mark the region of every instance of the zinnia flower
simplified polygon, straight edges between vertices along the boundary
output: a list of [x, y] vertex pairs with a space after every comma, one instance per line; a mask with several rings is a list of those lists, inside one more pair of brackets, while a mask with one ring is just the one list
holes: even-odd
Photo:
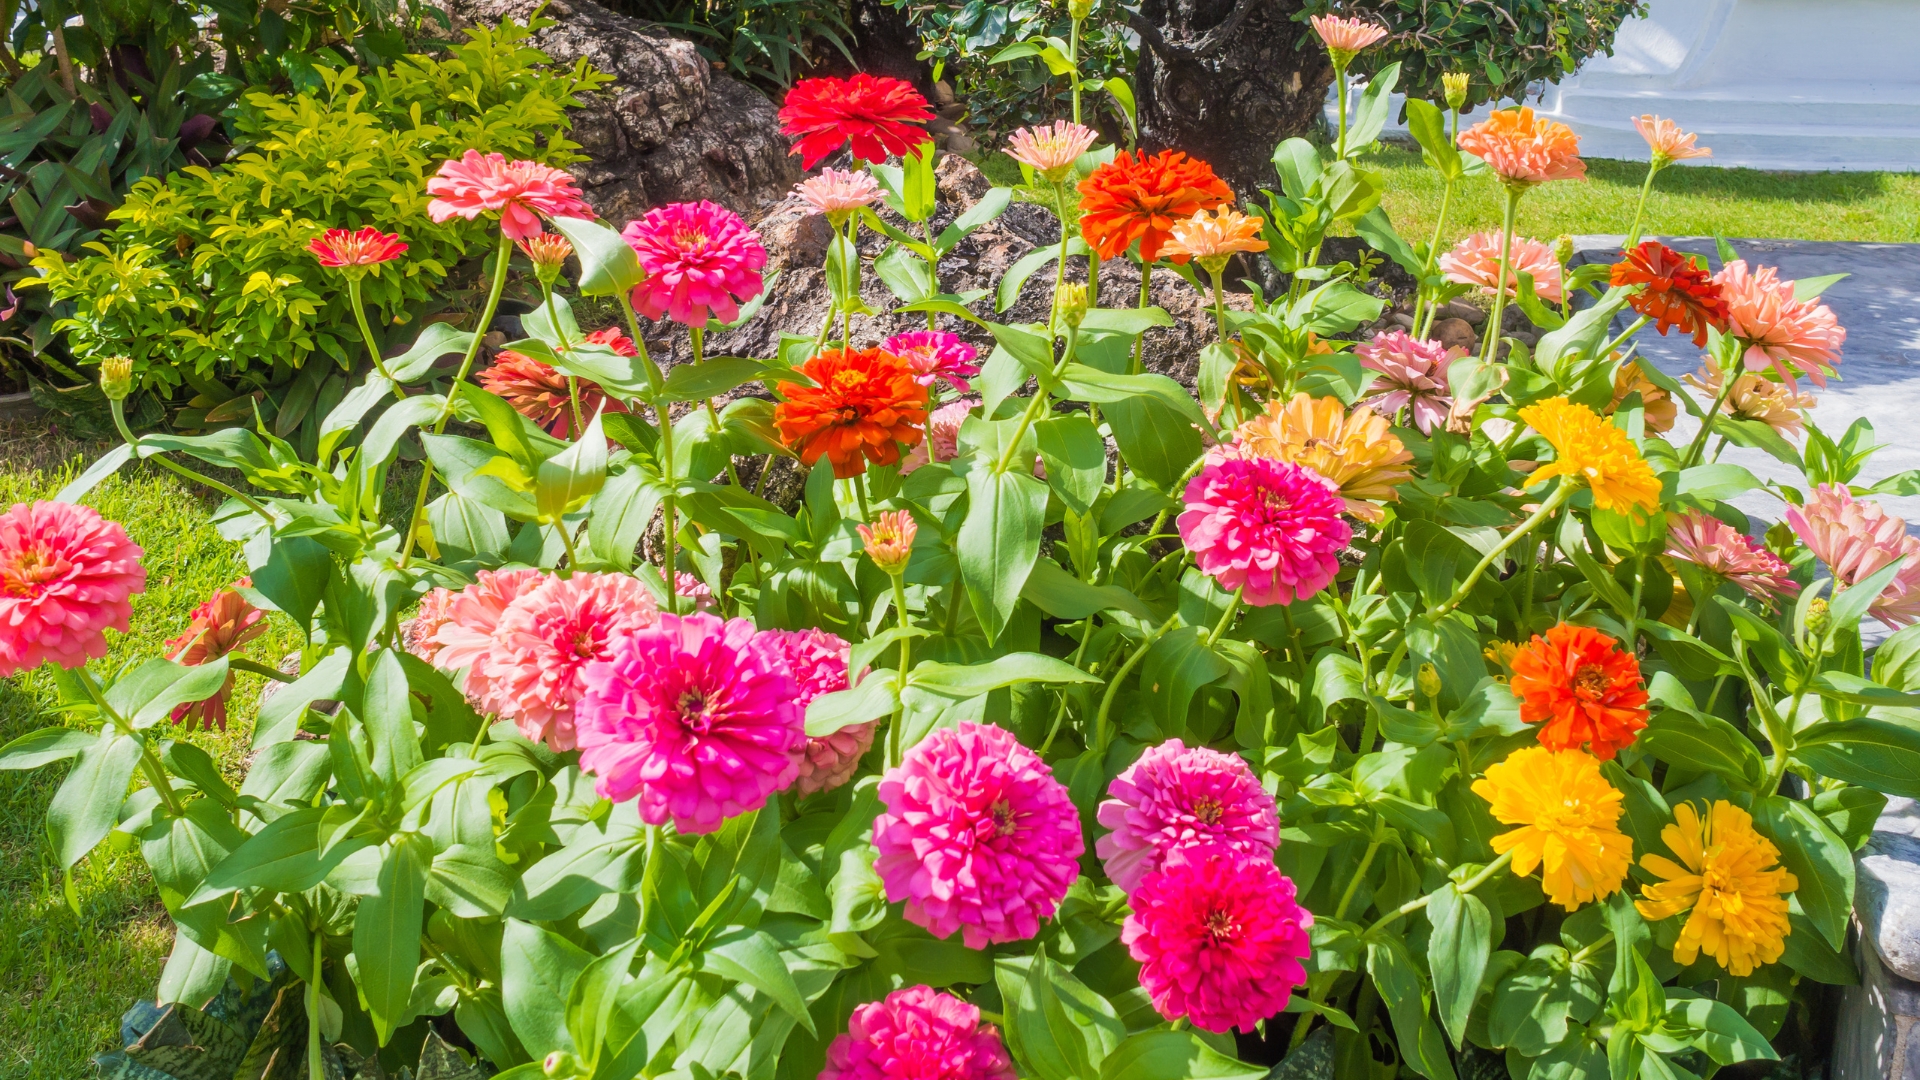
[[435, 176], [427, 181], [426, 192], [434, 197], [427, 207], [430, 220], [441, 224], [456, 215], [471, 221], [484, 212], [499, 212], [503, 234], [516, 241], [532, 237], [542, 232], [541, 216], [593, 219], [594, 213], [575, 185], [575, 179], [565, 171], [528, 160], [507, 161], [501, 153], [482, 154], [469, 148], [461, 158], [442, 162]]
[[826, 1062], [817, 1080], [1016, 1080], [1016, 1071], [996, 1029], [981, 1022], [979, 1008], [923, 984], [894, 991], [881, 1001], [860, 1005], [853, 1010], [847, 1032], [836, 1037], [827, 1049]]
[[1364, 401], [1388, 419], [1395, 417], [1404, 407], [1410, 410], [1412, 423], [1424, 434], [1430, 434], [1435, 425], [1444, 423], [1453, 405], [1447, 374], [1452, 362], [1467, 353], [1461, 346], [1450, 349], [1435, 341], [1422, 341], [1395, 329], [1354, 347], [1362, 367], [1379, 373], [1366, 389]]
[[1244, 855], [1269, 861], [1278, 843], [1279, 822], [1276, 804], [1241, 757], [1198, 746], [1189, 748], [1178, 738], [1149, 748], [1108, 786], [1109, 798], [1098, 805], [1097, 820], [1111, 831], [1095, 843], [1110, 880], [1130, 894], [1147, 875], [1159, 869], [1173, 852], [1195, 847], [1222, 846]]
[[1674, 121], [1649, 114], [1643, 114], [1633, 118], [1634, 127], [1649, 145], [1652, 161], [1657, 169], [1673, 161], [1711, 157], [1711, 148], [1695, 146], [1696, 135], [1682, 131]]
[[798, 369], [816, 385], [783, 384], [785, 399], [775, 407], [774, 421], [784, 443], [796, 451], [809, 469], [824, 455], [832, 463], [835, 476], [844, 479], [865, 473], [868, 462], [885, 465], [899, 461], [901, 445], [913, 446], [921, 440], [927, 416], [928, 390], [917, 379], [905, 360], [885, 350], [828, 349], [807, 361]]
[[1521, 699], [1520, 719], [1529, 724], [1542, 724], [1538, 742], [1549, 750], [1588, 748], [1601, 761], [1611, 760], [1619, 749], [1632, 745], [1638, 731], [1646, 727], [1648, 695], [1642, 686], [1637, 658], [1619, 648], [1617, 640], [1592, 628], [1560, 623], [1522, 648], [1512, 658], [1511, 690]]
[[480, 570], [475, 573], [475, 583], [455, 594], [447, 606], [443, 620], [432, 637], [435, 647], [430, 660], [442, 671], [468, 670], [465, 689], [469, 701], [478, 705], [486, 688], [486, 659], [501, 615], [519, 596], [538, 587], [547, 576], [535, 568], [499, 571]]
[[1158, 1013], [1170, 1020], [1186, 1017], [1200, 1029], [1221, 1033], [1235, 1028], [1247, 1033], [1283, 1010], [1293, 990], [1305, 982], [1304, 960], [1311, 951], [1308, 934], [1314, 917], [1297, 903], [1294, 883], [1279, 872], [1269, 856], [1251, 856], [1220, 847], [1199, 847], [1174, 852], [1164, 867], [1146, 877], [1128, 899], [1133, 910], [1123, 922], [1121, 939], [1140, 966], [1140, 980]]
[[1337, 66], [1343, 67], [1358, 53], [1387, 36], [1388, 31], [1380, 25], [1357, 18], [1345, 18], [1331, 14], [1312, 16], [1309, 20], [1316, 34], [1320, 37]]
[[1722, 289], [1707, 272], [1685, 256], [1654, 240], [1641, 243], [1610, 269], [1610, 283], [1615, 287], [1645, 286], [1628, 298], [1628, 303], [1636, 312], [1654, 321], [1655, 327], [1663, 336], [1674, 328], [1692, 336], [1696, 347], [1705, 347], [1709, 328], [1725, 331], [1728, 326], [1728, 306]]
[[1731, 525], [1697, 509], [1670, 517], [1666, 553], [1670, 557], [1691, 563], [1737, 585], [1756, 599], [1768, 604], [1783, 596], [1796, 596], [1801, 586], [1790, 578], [1791, 568], [1771, 552], [1757, 545]]
[[1228, 206], [1221, 206], [1210, 213], [1205, 210], [1172, 222], [1169, 241], [1162, 250], [1177, 262], [1192, 257], [1211, 273], [1217, 273], [1234, 253], [1264, 251], [1270, 245], [1261, 237], [1262, 220], [1239, 212]]
[[942, 405], [931, 413], [925, 429], [926, 439], [914, 446], [901, 463], [901, 472], [903, 476], [926, 464], [951, 461], [957, 454], [957, 442], [960, 428], [973, 408], [981, 404], [981, 399], [969, 397]]
[[802, 180], [793, 190], [794, 196], [818, 213], [826, 215], [837, 224], [845, 220], [846, 215], [872, 203], [881, 196], [877, 179], [864, 170], [840, 170], [828, 168], [816, 176]]
[[1770, 365], [1789, 386], [1795, 386], [1795, 374], [1805, 372], [1817, 386], [1825, 387], [1825, 374], [1838, 364], [1846, 334], [1829, 307], [1814, 300], [1796, 301], [1793, 281], [1779, 281], [1775, 267], [1763, 267], [1750, 274], [1744, 259], [1727, 262], [1712, 280], [1722, 288], [1728, 307], [1728, 322], [1733, 333], [1749, 343], [1743, 358], [1748, 370], [1759, 371]]
[[1614, 382], [1614, 392], [1609, 414], [1616, 412], [1630, 394], [1637, 392], [1642, 401], [1644, 430], [1651, 434], [1660, 434], [1671, 430], [1677, 416], [1677, 406], [1669, 391], [1648, 380], [1637, 359], [1621, 364], [1616, 371]]
[[912, 547], [919, 526], [907, 510], [880, 511], [872, 525], [860, 524], [855, 527], [862, 539], [865, 552], [878, 568], [892, 576], [903, 572], [910, 559]]
[[403, 625], [404, 644], [410, 654], [433, 664], [441, 646], [436, 639], [439, 629], [449, 621], [457, 594], [443, 587], [436, 587], [422, 597], [413, 617]]
[[905, 902], [905, 918], [943, 939], [959, 929], [966, 948], [1033, 938], [1042, 919], [1050, 917], [1078, 875], [1078, 861], [1084, 849], [1077, 813], [1063, 784], [1053, 777], [1049, 766], [1004, 728], [963, 721], [955, 728], [938, 728], [909, 751], [901, 765], [885, 773], [877, 792], [887, 810], [875, 819], [872, 837], [880, 853], [875, 865], [890, 902]]
[[973, 362], [979, 354], [975, 348], [953, 333], [938, 331], [913, 331], [894, 335], [883, 342], [880, 349], [906, 361], [920, 384], [930, 388], [943, 379], [963, 394], [971, 389], [968, 380], [979, 375], [980, 367]]
[[1798, 888], [1798, 878], [1780, 865], [1778, 848], [1753, 828], [1751, 815], [1728, 801], [1715, 800], [1704, 821], [1691, 803], [1682, 802], [1673, 808], [1675, 822], [1663, 828], [1661, 838], [1680, 862], [1652, 853], [1642, 854], [1640, 866], [1664, 880], [1644, 887], [1635, 907], [1644, 918], [1655, 921], [1692, 911], [1680, 932], [1672, 954], [1677, 965], [1692, 965], [1703, 950], [1736, 978], [1751, 975], [1761, 965], [1778, 961], [1784, 953], [1784, 939], [1790, 932], [1788, 896]]
[[1857, 501], [1844, 484], [1823, 484], [1816, 487], [1804, 506], [1788, 508], [1784, 520], [1821, 561], [1828, 566], [1835, 580], [1849, 588], [1899, 559], [1903, 567], [1868, 610], [1890, 628], [1898, 629], [1920, 618], [1920, 539], [1908, 535], [1904, 519], [1886, 512], [1878, 503]]
[[[1103, 259], [1117, 258], [1139, 240], [1141, 260], [1150, 263], [1158, 259], [1176, 220], [1232, 203], [1233, 193], [1205, 162], [1191, 159], [1179, 151], [1165, 151], [1153, 156], [1122, 151], [1109, 163], [1098, 168], [1077, 186], [1081, 201], [1083, 236]], [[1173, 261], [1184, 263], [1186, 256], [1176, 256]]]
[[[1759, 420], [1784, 436], [1804, 434], [1802, 410], [1811, 409], [1818, 403], [1811, 392], [1800, 392], [1792, 385], [1775, 381], [1768, 373], [1743, 371], [1736, 376], [1732, 387], [1721, 407], [1721, 411], [1742, 419]], [[1696, 374], [1683, 376], [1684, 381], [1703, 392], [1710, 400], [1719, 400], [1724, 381], [1721, 371], [1715, 366], [1704, 364]]]
[[810, 169], [844, 143], [850, 143], [854, 158], [875, 163], [896, 156], [904, 156], [929, 140], [924, 128], [916, 127], [933, 119], [933, 112], [923, 96], [904, 80], [861, 73], [846, 79], [827, 77], [798, 80], [788, 91], [778, 114], [782, 133], [796, 140], [791, 152], [802, 155], [803, 168]]
[[759, 238], [737, 214], [717, 204], [704, 201], [655, 207], [623, 229], [622, 236], [635, 253], [647, 278], [632, 290], [631, 301], [636, 311], [658, 322], [663, 316], [689, 326], [704, 326], [712, 317], [727, 323], [739, 318], [738, 304], [759, 296], [764, 284], [760, 273], [769, 257]]
[[1050, 124], [1018, 129], [1012, 133], [1006, 153], [1015, 160], [1032, 168], [1050, 182], [1057, 183], [1063, 179], [1078, 159], [1095, 141], [1096, 131], [1071, 121], [1059, 120]]
[[1255, 606], [1289, 604], [1316, 594], [1332, 582], [1338, 570], [1338, 555], [1351, 539], [1351, 529], [1340, 516], [1344, 505], [1332, 483], [1309, 469], [1290, 463], [1257, 458], [1210, 460], [1184, 491], [1185, 510], [1177, 519], [1177, 531], [1200, 569], [1229, 591], [1244, 589], [1243, 602]]
[[684, 571], [675, 573], [674, 590], [675, 596], [692, 601], [695, 610], [705, 610], [713, 607], [713, 596], [711, 587], [694, 574]]
[[90, 507], [51, 501], [15, 504], [0, 517], [0, 676], [10, 676], [49, 661], [69, 670], [106, 653], [105, 629], [126, 632], [131, 612], [130, 594], [144, 591], [146, 572], [140, 561], [142, 549], [130, 541], [120, 524], [106, 520]]
[[567, 578], [553, 577], [515, 599], [504, 611], [492, 636], [486, 667], [486, 710], [514, 721], [524, 735], [562, 753], [576, 746], [575, 709], [585, 689], [584, 669], [592, 662], [610, 658], [620, 637], [654, 625], [659, 616], [655, 600], [638, 579], [626, 574], [577, 573]]
[[356, 231], [336, 228], [327, 230], [307, 244], [308, 250], [316, 256], [322, 267], [363, 272], [365, 268], [396, 259], [408, 251], [408, 245], [400, 241], [397, 235], [384, 233], [370, 225]]
[[[803, 716], [808, 706], [821, 695], [849, 689], [850, 682], [848, 666], [850, 647], [846, 641], [825, 630], [811, 629], [797, 632], [772, 630], [761, 632], [768, 646], [779, 654], [800, 689], [795, 701]], [[865, 754], [871, 748], [877, 721], [866, 721], [820, 737], [808, 737], [798, 764], [795, 790], [800, 797], [837, 788], [852, 778]]]
[[661, 615], [655, 625], [619, 637], [610, 657], [587, 663], [576, 721], [582, 768], [598, 775], [598, 793], [619, 803], [637, 798], [641, 819], [657, 825], [671, 818], [680, 833], [712, 833], [728, 818], [755, 810], [795, 780], [806, 741], [803, 712], [795, 703], [800, 692], [777, 648], [758, 634], [748, 619], [721, 620], [708, 614]]
[[542, 232], [532, 236], [516, 241], [516, 245], [534, 266], [537, 277], [550, 285], [558, 276], [567, 258], [573, 254], [572, 244], [565, 236]]
[[1578, 136], [1564, 124], [1536, 116], [1530, 107], [1522, 107], [1495, 111], [1485, 120], [1461, 133], [1458, 140], [1459, 147], [1481, 158], [1510, 185], [1525, 186], [1566, 179], [1586, 179], [1585, 165], [1578, 155]]
[[[181, 634], [165, 643], [165, 654], [175, 662], [187, 666], [198, 666], [228, 655], [266, 631], [264, 612], [254, 607], [235, 589], [223, 587], [190, 613], [188, 628]], [[171, 712], [171, 721], [191, 726], [197, 720], [202, 722], [203, 730], [210, 730], [217, 724], [224, 732], [228, 720], [227, 703], [236, 682], [230, 670], [223, 684], [215, 693], [200, 701], [177, 705]], [[251, 586], [250, 578], [243, 577], [235, 583], [241, 587]]]
[[[628, 411], [618, 399], [610, 398], [596, 382], [579, 377], [571, 387], [567, 376], [543, 361], [512, 350], [500, 350], [491, 366], [476, 375], [480, 387], [506, 401], [519, 413], [562, 440], [573, 436], [572, 394], [577, 390], [581, 418], [588, 421], [603, 409], [614, 414]], [[588, 334], [588, 342], [607, 345], [623, 357], [636, 354], [630, 339], [615, 329]]]
[[1568, 910], [1617, 892], [1625, 880], [1631, 864], [1632, 841], [1617, 826], [1624, 809], [1622, 796], [1601, 774], [1598, 760], [1582, 751], [1524, 747], [1486, 770], [1485, 777], [1472, 783], [1472, 790], [1490, 803], [1491, 815], [1504, 824], [1523, 826], [1495, 837], [1491, 844], [1497, 854], [1513, 853], [1512, 872], [1523, 877], [1542, 868], [1542, 886], [1550, 900]]
[[[1469, 235], [1439, 257], [1439, 266], [1449, 281], [1478, 286], [1484, 293], [1492, 295], [1500, 281], [1500, 232], [1488, 231]], [[1506, 287], [1508, 297], [1518, 297], [1518, 274], [1524, 272], [1532, 277], [1536, 295], [1550, 303], [1562, 303], [1565, 298], [1562, 265], [1550, 246], [1538, 240], [1516, 235], [1512, 238]]]
[[1661, 483], [1625, 433], [1584, 406], [1570, 403], [1563, 397], [1554, 397], [1520, 409], [1519, 417], [1553, 445], [1556, 460], [1533, 471], [1525, 486], [1533, 487], [1555, 476], [1566, 476], [1591, 487], [1595, 507], [1640, 518], [1659, 507]]
[[1397, 486], [1408, 479], [1413, 456], [1389, 430], [1389, 420], [1364, 403], [1350, 411], [1334, 396], [1317, 398], [1300, 391], [1287, 403], [1270, 402], [1263, 413], [1242, 423], [1235, 431], [1235, 444], [1250, 455], [1302, 465], [1337, 485], [1348, 513], [1363, 521], [1377, 522], [1385, 515], [1377, 503], [1398, 500]]

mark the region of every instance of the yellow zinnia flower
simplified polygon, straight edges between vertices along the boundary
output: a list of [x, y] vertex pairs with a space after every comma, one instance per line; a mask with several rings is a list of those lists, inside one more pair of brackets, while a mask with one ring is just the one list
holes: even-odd
[[1473, 783], [1472, 790], [1490, 803], [1491, 814], [1502, 823], [1524, 826], [1493, 838], [1495, 853], [1513, 852], [1512, 872], [1525, 876], [1542, 867], [1542, 886], [1550, 900], [1569, 910], [1612, 894], [1622, 886], [1631, 865], [1631, 840], [1616, 825], [1623, 812], [1623, 796], [1602, 777], [1598, 760], [1582, 750], [1551, 751], [1541, 747], [1527, 747], [1488, 769], [1484, 778]]
[[1348, 513], [1367, 522], [1378, 522], [1385, 514], [1374, 502], [1397, 500], [1396, 486], [1411, 477], [1407, 466], [1414, 457], [1390, 431], [1389, 421], [1363, 405], [1349, 412], [1336, 397], [1317, 398], [1302, 392], [1284, 405], [1272, 401], [1264, 413], [1241, 424], [1235, 434], [1236, 442], [1256, 456], [1303, 465], [1338, 485]]
[[1568, 402], [1564, 397], [1554, 397], [1519, 410], [1520, 418], [1547, 439], [1557, 453], [1554, 461], [1537, 469], [1526, 483], [1530, 488], [1555, 475], [1584, 482], [1592, 489], [1595, 507], [1642, 518], [1642, 511], [1658, 509], [1662, 484], [1624, 432], [1602, 419], [1589, 408]]
[[1790, 931], [1787, 895], [1798, 889], [1796, 876], [1780, 866], [1777, 846], [1754, 830], [1750, 814], [1725, 800], [1713, 802], [1704, 822], [1690, 803], [1674, 807], [1675, 823], [1662, 829], [1662, 839], [1685, 866], [1659, 855], [1645, 854], [1640, 861], [1643, 868], [1666, 880], [1644, 887], [1636, 907], [1647, 920], [1661, 920], [1692, 909], [1673, 951], [1676, 963], [1691, 965], [1703, 949], [1734, 976], [1749, 976], [1760, 964], [1776, 962], [1784, 952], [1784, 939]]

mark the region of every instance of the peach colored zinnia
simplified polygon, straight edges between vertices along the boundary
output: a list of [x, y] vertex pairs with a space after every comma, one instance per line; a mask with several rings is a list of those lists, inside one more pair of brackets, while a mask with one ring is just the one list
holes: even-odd
[[901, 462], [901, 473], [906, 475], [927, 464], [952, 461], [957, 453], [957, 442], [960, 428], [973, 408], [981, 404], [980, 398], [965, 398], [940, 406], [931, 413], [926, 426], [925, 439], [914, 447]]
[[[1448, 280], [1479, 287], [1486, 294], [1493, 294], [1501, 281], [1500, 266], [1500, 234], [1497, 230], [1472, 234], [1460, 241], [1450, 250], [1440, 256], [1439, 265]], [[1513, 237], [1505, 286], [1508, 296], [1517, 298], [1519, 274], [1523, 272], [1531, 276], [1536, 295], [1550, 303], [1562, 303], [1565, 298], [1562, 266], [1549, 245], [1534, 239], [1517, 235]]]
[[1920, 539], [1908, 535], [1905, 520], [1887, 512], [1878, 503], [1856, 500], [1845, 485], [1823, 484], [1816, 487], [1804, 505], [1787, 509], [1785, 521], [1842, 585], [1851, 587], [1898, 560], [1902, 568], [1868, 610], [1890, 628], [1898, 629], [1920, 619]]
[[1202, 210], [1189, 217], [1173, 221], [1169, 241], [1162, 250], [1172, 257], [1190, 257], [1210, 272], [1217, 272], [1234, 253], [1265, 251], [1269, 245], [1261, 236], [1262, 219], [1241, 213], [1228, 206], [1222, 206], [1211, 212]]
[[583, 672], [587, 664], [608, 658], [621, 637], [653, 625], [660, 618], [653, 596], [636, 578], [626, 574], [578, 573], [566, 578], [553, 577], [518, 598], [503, 612], [491, 640], [487, 665], [487, 710], [514, 721], [524, 735], [562, 753], [576, 746], [575, 707], [585, 687]]
[[1218, 844], [1251, 857], [1270, 858], [1278, 843], [1279, 819], [1275, 800], [1267, 793], [1242, 757], [1199, 746], [1189, 747], [1177, 738], [1149, 748], [1108, 786], [1109, 798], [1098, 805], [1097, 821], [1111, 831], [1095, 843], [1109, 879], [1129, 893], [1149, 874], [1159, 869], [1174, 851]]
[[1529, 106], [1495, 111], [1485, 120], [1460, 133], [1459, 147], [1481, 158], [1508, 183], [1517, 186], [1530, 186], [1551, 181], [1586, 178], [1586, 167], [1578, 152], [1578, 136], [1564, 124], [1537, 116]]
[[1371, 341], [1354, 347], [1363, 368], [1379, 373], [1366, 389], [1364, 401], [1387, 418], [1396, 417], [1403, 408], [1409, 411], [1409, 421], [1424, 434], [1430, 434], [1435, 425], [1444, 423], [1453, 405], [1448, 378], [1449, 366], [1467, 352], [1463, 347], [1448, 348], [1436, 341], [1422, 341], [1398, 330], [1380, 334]]
[[1071, 121], [1059, 120], [1050, 124], [1018, 129], [1012, 133], [1006, 153], [1016, 161], [1028, 166], [1055, 184], [1062, 180], [1077, 160], [1094, 142], [1097, 134], [1091, 129]]
[[455, 595], [446, 610], [445, 618], [432, 637], [435, 648], [431, 660], [434, 665], [444, 671], [467, 671], [464, 687], [467, 699], [478, 707], [487, 697], [488, 689], [486, 663], [494, 632], [504, 611], [521, 595], [537, 587], [547, 576], [541, 571], [532, 568], [500, 571], [479, 570], [475, 575], [475, 582]]
[[413, 617], [405, 622], [402, 627], [405, 646], [409, 653], [430, 663], [434, 661], [440, 648], [436, 638], [439, 631], [450, 619], [453, 605], [458, 594], [444, 587], [435, 587], [422, 597]]
[[469, 148], [461, 158], [442, 162], [435, 176], [427, 181], [426, 192], [433, 197], [427, 212], [434, 223], [443, 223], [456, 215], [471, 221], [483, 213], [499, 212], [503, 234], [516, 242], [538, 235], [542, 230], [541, 216], [592, 219], [595, 215], [576, 188], [574, 177], [562, 170], [528, 160], [508, 161], [501, 153], [482, 154]]
[[[1816, 407], [1817, 399], [1813, 393], [1797, 391], [1793, 386], [1775, 381], [1768, 373], [1748, 371], [1736, 374], [1733, 385], [1721, 407], [1721, 411], [1742, 419], [1758, 420], [1784, 436], [1804, 434], [1802, 411]], [[1704, 363], [1697, 373], [1683, 376], [1684, 381], [1703, 392], [1710, 400], [1719, 400], [1724, 383], [1721, 370]]]
[[1357, 18], [1346, 18], [1331, 14], [1311, 16], [1310, 22], [1315, 32], [1342, 66], [1355, 55], [1385, 37], [1389, 31], [1380, 25]]
[[1795, 386], [1796, 374], [1805, 373], [1818, 387], [1826, 386], [1826, 374], [1838, 364], [1846, 335], [1830, 308], [1816, 300], [1797, 301], [1794, 282], [1780, 280], [1776, 268], [1764, 267], [1751, 273], [1744, 259], [1727, 262], [1713, 280], [1723, 288], [1731, 331], [1749, 344], [1743, 357], [1748, 370], [1757, 371], [1771, 366], [1789, 386]]
[[1635, 129], [1648, 144], [1653, 160], [1658, 167], [1674, 161], [1711, 157], [1711, 148], [1695, 146], [1696, 135], [1682, 131], [1674, 121], [1649, 114], [1643, 114], [1632, 119]]
[[105, 629], [126, 632], [131, 612], [130, 594], [144, 591], [146, 572], [140, 561], [143, 549], [131, 542], [121, 525], [104, 519], [90, 507], [54, 501], [15, 504], [0, 517], [0, 678], [35, 668], [47, 660], [69, 670], [107, 653]]
[[794, 197], [815, 211], [837, 222], [843, 221], [848, 214], [872, 203], [881, 196], [878, 181], [869, 172], [826, 168], [818, 175], [799, 182], [793, 190]]
[[1348, 514], [1367, 522], [1381, 521], [1385, 513], [1377, 503], [1398, 500], [1397, 486], [1411, 477], [1412, 454], [1390, 430], [1390, 418], [1376, 413], [1371, 405], [1361, 403], [1350, 412], [1336, 397], [1317, 398], [1300, 391], [1288, 403], [1270, 402], [1262, 414], [1241, 424], [1235, 433], [1235, 444], [1247, 454], [1303, 465], [1338, 486]]

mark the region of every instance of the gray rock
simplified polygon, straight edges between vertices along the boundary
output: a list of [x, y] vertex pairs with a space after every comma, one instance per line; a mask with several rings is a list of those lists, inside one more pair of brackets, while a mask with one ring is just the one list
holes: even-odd
[[1858, 948], [1862, 984], [1844, 988], [1836, 1022], [1835, 1039], [1831, 1057], [1831, 1080], [1920, 1080], [1920, 1038], [1916, 1038], [1915, 1024], [1920, 1015], [1920, 985], [1896, 975], [1880, 962], [1878, 951], [1861, 942]]
[[1855, 905], [1864, 940], [1872, 943], [1881, 959], [1896, 976], [1920, 983], [1920, 809], [1911, 798], [1891, 797], [1869, 840], [1856, 858], [1857, 878]]

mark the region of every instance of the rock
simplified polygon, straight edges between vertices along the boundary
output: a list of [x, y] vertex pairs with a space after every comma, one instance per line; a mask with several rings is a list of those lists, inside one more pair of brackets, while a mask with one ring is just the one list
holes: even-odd
[[[773, 103], [750, 86], [711, 69], [691, 42], [671, 37], [656, 26], [612, 12], [591, 0], [550, 0], [543, 13], [557, 23], [535, 33], [531, 42], [563, 66], [582, 60], [615, 78], [574, 111], [572, 135], [590, 160], [572, 167], [590, 204], [611, 222], [622, 223], [652, 206], [675, 201], [712, 200], [747, 216], [780, 199], [801, 176], [798, 158], [789, 155]], [[525, 20], [541, 7], [541, 0], [453, 0], [447, 11], [456, 24], [496, 24], [506, 17]]]
[[1472, 350], [1478, 341], [1478, 335], [1471, 324], [1461, 318], [1444, 318], [1436, 321], [1432, 327], [1433, 338], [1448, 348], [1462, 347]]
[[833, 232], [824, 215], [816, 213], [804, 206], [789, 203], [776, 206], [754, 226], [769, 254], [769, 262], [764, 271], [769, 274], [793, 267], [821, 267], [833, 237]]
[[1874, 948], [1863, 941], [1856, 944], [1861, 976], [1861, 985], [1845, 987], [1841, 993], [1830, 1061], [1830, 1080], [1920, 1080], [1920, 1032], [1915, 1031], [1916, 1018], [1920, 1018], [1920, 986], [1889, 971]]
[[1855, 949], [1862, 983], [1844, 990], [1837, 1018], [1832, 1077], [1836, 1080], [1920, 1080], [1920, 1033], [1914, 1030], [1920, 1015], [1920, 810], [1911, 798], [1891, 797], [1872, 834], [1856, 856], [1855, 913], [1859, 927]]
[[1388, 321], [1404, 330], [1411, 331], [1414, 326], [1414, 321], [1411, 315], [1396, 311], [1391, 314]]
[[1483, 326], [1488, 316], [1488, 312], [1474, 305], [1458, 300], [1453, 300], [1438, 309], [1439, 318], [1461, 319], [1476, 327]]
[[1875, 830], [1857, 857], [1856, 909], [1864, 938], [1872, 942], [1888, 967], [1902, 978], [1920, 983], [1920, 810], [1911, 799], [1891, 796]]

